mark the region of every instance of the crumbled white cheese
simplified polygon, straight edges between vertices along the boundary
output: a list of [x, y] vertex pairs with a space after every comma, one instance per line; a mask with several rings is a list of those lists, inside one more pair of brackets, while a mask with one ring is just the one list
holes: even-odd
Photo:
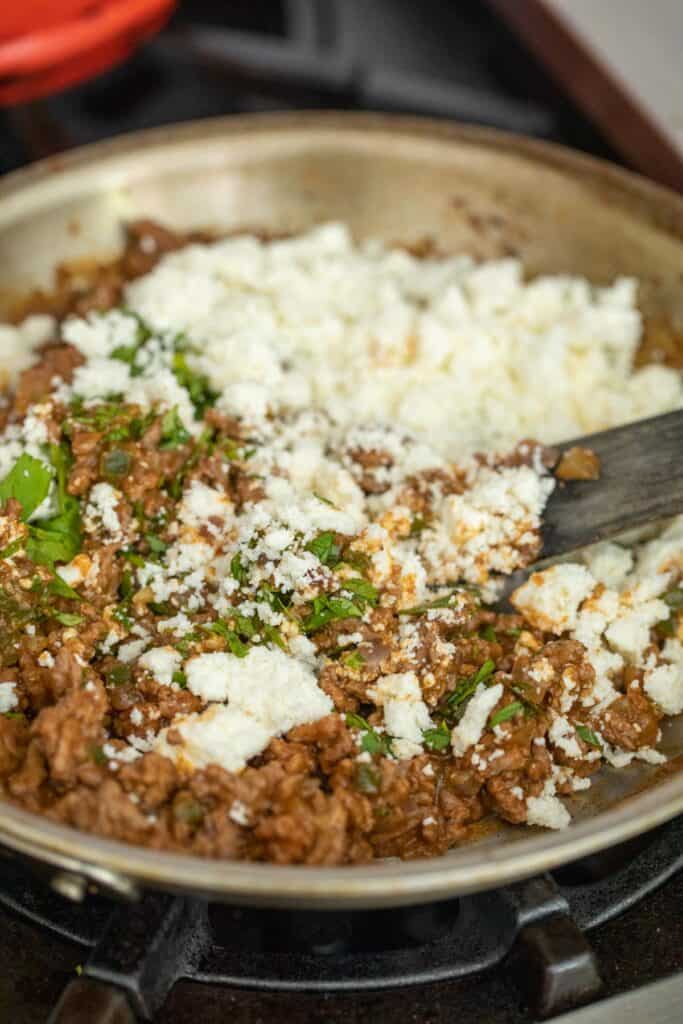
[[296, 238], [266, 242], [243, 236], [188, 247], [164, 256], [150, 273], [128, 284], [124, 301], [158, 330], [183, 331], [202, 348], [192, 362], [221, 394], [220, 406], [241, 416], [261, 418], [268, 409], [299, 408], [314, 402], [345, 427], [355, 427], [371, 409], [376, 420], [398, 423], [421, 436], [434, 438], [449, 457], [492, 448], [501, 450], [526, 436], [552, 443], [682, 405], [683, 389], [678, 373], [661, 366], [633, 368], [641, 331], [634, 281], [621, 280], [608, 288], [593, 288], [584, 280], [558, 276], [526, 281], [519, 263], [510, 259], [476, 266], [469, 258], [419, 259], [375, 241], [356, 246], [343, 225], [328, 223]]
[[147, 645], [146, 639], [139, 639], [130, 641], [121, 645], [118, 650], [117, 654], [118, 660], [126, 663], [130, 663], [136, 660], [142, 653], [145, 649]]
[[525, 547], [534, 540], [534, 532], [540, 526], [540, 515], [555, 483], [551, 477], [541, 476], [526, 466], [495, 469], [483, 466], [477, 468], [471, 487], [462, 494], [453, 494], [444, 498], [438, 511], [441, 521], [434, 527], [424, 530], [420, 542], [420, 549], [435, 579], [440, 582], [461, 578], [477, 584], [486, 584], [492, 573], [508, 574], [525, 564]]
[[37, 314], [28, 317], [20, 325], [0, 324], [0, 392], [15, 386], [19, 374], [36, 362], [36, 350], [53, 336], [56, 322], [51, 316]]
[[16, 684], [13, 682], [2, 682], [0, 685], [0, 713], [4, 713], [10, 711], [18, 705], [18, 700], [15, 688]]
[[37, 660], [39, 665], [45, 668], [50, 668], [54, 666], [55, 660], [52, 654], [48, 650], [42, 651]]
[[250, 821], [248, 809], [244, 803], [239, 800], [234, 800], [230, 808], [228, 814], [232, 821], [241, 826], [248, 826]]
[[202, 767], [214, 761], [230, 771], [239, 771], [251, 757], [263, 750], [271, 739], [287, 732], [296, 725], [316, 721], [333, 711], [332, 701], [319, 687], [314, 673], [308, 665], [289, 656], [278, 648], [252, 647], [244, 658], [221, 652], [202, 654], [190, 659], [185, 666], [188, 689], [207, 701], [228, 701], [227, 705], [215, 704], [203, 713], [179, 717], [172, 723], [184, 739], [181, 745], [167, 744], [165, 729], [158, 737], [157, 750], [189, 767]]
[[180, 654], [171, 647], [166, 646], [151, 649], [138, 658], [138, 665], [148, 670], [158, 682], [164, 685], [171, 685], [173, 673], [180, 670], [182, 659]]
[[570, 815], [566, 807], [556, 795], [555, 781], [548, 779], [540, 796], [536, 797], [531, 796], [527, 797], [527, 824], [558, 830], [566, 828], [570, 822]]
[[582, 758], [582, 750], [576, 736], [576, 731], [573, 725], [565, 718], [562, 715], [554, 714], [548, 733], [551, 742], [568, 756], [572, 758]]
[[503, 694], [503, 686], [500, 682], [490, 687], [480, 684], [467, 704], [463, 717], [451, 732], [452, 745], [456, 755], [461, 756], [472, 746], [479, 741], [484, 731], [490, 715]]
[[120, 541], [122, 537], [121, 524], [116, 511], [122, 497], [121, 493], [106, 482], [99, 482], [91, 489], [85, 509], [84, 524], [87, 531], [93, 533], [102, 528], [107, 538], [113, 541]]
[[576, 626], [578, 610], [582, 602], [595, 589], [595, 580], [589, 570], [580, 565], [568, 563], [552, 566], [544, 571], [533, 573], [525, 583], [515, 591], [511, 598], [514, 607], [530, 621], [537, 628], [557, 634], [571, 630]]
[[423, 699], [419, 681], [415, 671], [381, 676], [372, 690], [373, 699], [384, 709], [384, 722], [387, 733], [393, 738], [392, 749], [399, 759], [407, 759], [415, 756], [422, 752], [422, 737], [425, 730], [433, 726], [428, 709]]
[[667, 715], [676, 715], [683, 712], [683, 662], [660, 665], [646, 671], [643, 685], [645, 692], [661, 709]]

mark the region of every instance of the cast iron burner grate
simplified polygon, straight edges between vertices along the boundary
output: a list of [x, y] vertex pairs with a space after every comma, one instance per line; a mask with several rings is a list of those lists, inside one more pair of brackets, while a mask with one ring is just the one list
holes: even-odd
[[136, 904], [122, 906], [95, 895], [84, 905], [73, 905], [53, 893], [10, 856], [3, 865], [0, 904], [90, 949], [81, 977], [70, 983], [50, 1020], [52, 1024], [126, 1024], [137, 1018], [152, 1021], [177, 979], [266, 990], [313, 991], [368, 990], [455, 979], [487, 970], [505, 961], [516, 981], [524, 984], [523, 998], [535, 1017], [548, 1017], [596, 997], [601, 986], [597, 963], [584, 933], [625, 911], [683, 867], [683, 817], [665, 827], [597, 855], [593, 855], [550, 874], [496, 890], [432, 904], [388, 910], [342, 912], [315, 912], [236, 908], [178, 896], [148, 893]]

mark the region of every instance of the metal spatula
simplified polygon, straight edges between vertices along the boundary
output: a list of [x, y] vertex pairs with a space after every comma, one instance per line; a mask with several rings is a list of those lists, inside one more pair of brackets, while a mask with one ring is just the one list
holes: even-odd
[[597, 454], [601, 463], [600, 479], [596, 480], [571, 480], [557, 483], [543, 514], [543, 541], [542, 560], [568, 553], [597, 541], [614, 537], [627, 531], [683, 512], [683, 410], [651, 418], [554, 446], [561, 453], [577, 446], [588, 448]]

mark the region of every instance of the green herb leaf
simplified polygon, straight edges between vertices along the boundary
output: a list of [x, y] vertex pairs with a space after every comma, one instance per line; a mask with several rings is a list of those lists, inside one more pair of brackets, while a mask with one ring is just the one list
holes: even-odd
[[349, 599], [342, 597], [331, 597], [327, 595], [323, 595], [314, 599], [312, 605], [312, 611], [302, 623], [303, 631], [307, 633], [316, 631], [334, 620], [349, 618], [362, 617], [362, 610]]
[[144, 537], [152, 553], [156, 555], [161, 555], [166, 552], [168, 545], [156, 535], [147, 532]]
[[183, 671], [177, 670], [172, 673], [172, 682], [177, 684], [181, 689], [185, 689], [187, 686], [187, 679], [186, 675]]
[[265, 639], [279, 647], [283, 650], [287, 649], [285, 641], [277, 628], [270, 624], [266, 623], [262, 623], [260, 629]]
[[25, 453], [17, 459], [14, 465], [0, 482], [0, 501], [4, 504], [8, 499], [13, 498], [20, 502], [22, 509], [22, 518], [25, 522], [47, 497], [53, 475], [43, 462]]
[[464, 590], [478, 595], [478, 588], [468, 585], [460, 585], [449, 593], [431, 602], [426, 603], [406, 609], [400, 609], [399, 615], [420, 615], [434, 609], [445, 608], [452, 606], [457, 595]]
[[90, 752], [92, 760], [97, 764], [100, 765], [106, 764], [108, 759], [101, 746], [96, 745], [91, 747]]
[[29, 528], [30, 534], [26, 549], [28, 557], [37, 564], [52, 566], [57, 562], [70, 562], [80, 550], [82, 540], [80, 507], [76, 498], [67, 493], [67, 475], [72, 461], [70, 452], [67, 446], [49, 445], [50, 460], [56, 472], [57, 494], [57, 514], [49, 519], [41, 521], [39, 525], [31, 524]]
[[409, 536], [412, 537], [420, 535], [427, 527], [428, 525], [427, 521], [420, 515], [415, 515], [412, 520], [410, 527]]
[[175, 351], [172, 362], [172, 370], [179, 384], [185, 387], [195, 408], [195, 414], [198, 419], [202, 418], [206, 410], [215, 403], [219, 393], [212, 390], [207, 377], [191, 368], [188, 364], [184, 351]]
[[391, 744], [392, 742], [391, 738], [385, 734], [379, 734], [362, 716], [352, 713], [348, 713], [345, 719], [347, 726], [361, 730], [363, 734], [361, 740], [361, 749], [372, 754], [380, 754], [387, 756], [392, 754]]
[[175, 448], [185, 444], [191, 440], [191, 435], [184, 426], [176, 406], [164, 414], [161, 422], [162, 438], [158, 448], [166, 450]]
[[525, 712], [524, 704], [520, 701], [514, 701], [493, 714], [489, 720], [489, 726], [492, 728], [512, 718], [520, 712]]
[[435, 751], [442, 751], [448, 748], [451, 740], [451, 732], [445, 720], [442, 720], [438, 727], [426, 730], [422, 733], [424, 745]]
[[602, 750], [602, 744], [599, 738], [591, 729], [584, 725], [578, 725], [576, 728], [576, 732], [583, 741], [589, 745]]
[[342, 589], [350, 592], [361, 602], [366, 603], [372, 606], [376, 606], [378, 599], [378, 590], [368, 581], [361, 578], [354, 578], [342, 581]]
[[48, 584], [47, 589], [50, 594], [74, 600], [81, 600], [81, 596], [56, 573], [54, 577]]
[[241, 556], [238, 551], [232, 558], [230, 564], [230, 571], [233, 578], [242, 586], [247, 582], [248, 576], [248, 572], [241, 562]]
[[0, 558], [4, 559], [9, 557], [21, 550], [26, 546], [26, 538], [20, 536], [0, 551]]
[[496, 643], [497, 641], [497, 636], [495, 630], [491, 624], [488, 624], [480, 630], [480, 634], [481, 638], [489, 642]]
[[463, 704], [473, 695], [479, 685], [488, 681], [495, 670], [495, 664], [491, 659], [487, 659], [475, 674], [460, 681], [455, 688], [448, 696], [445, 701], [446, 710], [450, 713]]
[[342, 656], [341, 660], [344, 665], [354, 670], [358, 671], [362, 669], [365, 663], [365, 660], [361, 654], [357, 651], [353, 651], [347, 653]]
[[243, 643], [242, 641], [234, 631], [229, 631], [226, 638], [231, 652], [234, 655], [239, 658], [243, 658], [248, 654], [250, 649], [248, 644]]
[[114, 665], [107, 674], [107, 683], [114, 686], [124, 685], [130, 681], [131, 677], [131, 670], [129, 665], [121, 662]]
[[317, 536], [306, 545], [306, 550], [312, 553], [325, 565], [332, 567], [338, 564], [340, 556], [340, 547], [336, 544], [334, 532], [326, 531]]
[[55, 611], [50, 614], [64, 626], [71, 627], [81, 624], [84, 620], [83, 616], [73, 613]]

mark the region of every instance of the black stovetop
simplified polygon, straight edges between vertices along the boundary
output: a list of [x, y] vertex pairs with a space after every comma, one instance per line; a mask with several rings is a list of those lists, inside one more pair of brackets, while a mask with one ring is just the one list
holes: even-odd
[[419, 5], [393, 0], [191, 0], [182, 0], [169, 26], [128, 61], [92, 81], [35, 104], [0, 114], [0, 173], [59, 150], [136, 129], [212, 115], [301, 108], [393, 110], [475, 122], [557, 141], [614, 159], [610, 146], [555, 86], [523, 46], [481, 0], [420, 0]]
[[[414, 910], [345, 915], [253, 912], [178, 903], [166, 897], [147, 896], [141, 906], [117, 907], [98, 897], [75, 907], [53, 894], [13, 859], [0, 859], [0, 1023], [37, 1024], [47, 1020], [67, 986], [87, 988], [91, 978], [115, 980], [129, 987], [133, 1001], [157, 1005], [171, 990], [154, 1019], [165, 1024], [279, 1024], [367, 1024], [368, 1020], [403, 1024], [521, 1024], [536, 1018], [531, 1006], [540, 994], [539, 979], [588, 992], [602, 979], [601, 999], [683, 970], [683, 874], [680, 870], [682, 820], [641, 843], [510, 890]], [[418, 5], [385, 0], [186, 0], [166, 30], [125, 64], [88, 83], [34, 105], [0, 113], [0, 173], [59, 150], [131, 130], [198, 117], [265, 110], [311, 108], [397, 110], [482, 123], [557, 141], [615, 160], [605, 140], [558, 91], [522, 46], [484, 5], [473, 0], [422, 0]], [[169, 928], [175, 941], [154, 948], [154, 935]], [[93, 1011], [81, 1008], [80, 1024], [98, 1024]], [[109, 1024], [123, 1024], [122, 1007], [109, 1018]], [[317, 985], [335, 991], [303, 991]], [[390, 988], [361, 989], [363, 984]]]
[[398, 1024], [438, 1024], [457, 1020], [465, 1024], [521, 1024], [640, 987], [683, 970], [683, 822], [682, 818], [651, 833], [543, 876], [490, 892], [413, 908], [345, 913], [241, 909], [159, 894], [147, 894], [136, 904], [117, 904], [96, 894], [75, 905], [54, 894], [24, 863], [6, 854], [0, 862], [0, 1020], [19, 1024], [126, 1024], [134, 1018], [174, 1024], [297, 1022], [355, 1024], [376, 1018]]

